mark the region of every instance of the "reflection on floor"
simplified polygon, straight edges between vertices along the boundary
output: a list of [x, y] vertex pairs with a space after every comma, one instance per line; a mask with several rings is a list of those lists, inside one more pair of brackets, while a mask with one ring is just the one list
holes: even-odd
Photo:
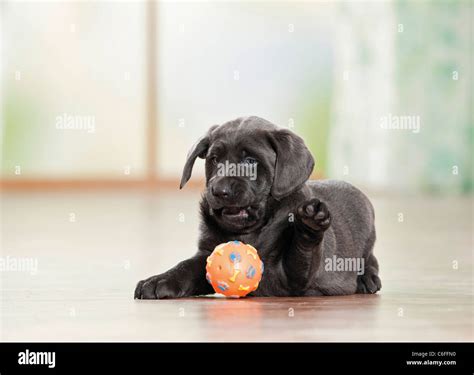
[[[1, 198], [2, 225], [1, 229], [2, 261], [11, 261], [1, 275], [1, 324], [0, 337], [2, 341], [242, 341], [473, 341], [472, 310], [472, 199], [408, 198], [373, 198], [376, 211], [378, 236], [375, 252], [380, 262], [383, 288], [380, 294], [368, 296], [297, 298], [271, 298], [236, 300], [209, 297], [166, 301], [135, 301], [132, 297], [136, 282], [144, 277], [161, 272], [194, 253], [198, 232], [198, 193], [181, 192], [176, 194], [131, 192], [61, 193], [21, 193], [3, 192]], [[28, 258], [36, 261], [15, 272], [12, 261]]]

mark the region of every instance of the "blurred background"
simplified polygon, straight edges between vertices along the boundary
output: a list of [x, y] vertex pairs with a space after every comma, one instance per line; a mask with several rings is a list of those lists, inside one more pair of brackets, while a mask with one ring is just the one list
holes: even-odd
[[[303, 136], [317, 160], [315, 176], [342, 178], [378, 191], [439, 192], [447, 195], [472, 192], [472, 80], [471, 69], [472, 41], [469, 31], [472, 15], [469, 1], [398, 2], [347, 2], [271, 3], [232, 2], [176, 3], [2, 2], [2, 179], [16, 187], [41, 183], [54, 185], [66, 181], [107, 181], [119, 184], [141, 181], [178, 182], [187, 150], [208, 127], [241, 116], [256, 115], [293, 130]], [[399, 129], [383, 126], [385, 119], [393, 124], [407, 120], [419, 125], [416, 129]]]
[[[472, 340], [473, 188], [472, 1], [412, 1], [252, 2], [41, 2], [0, 1], [0, 132], [1, 160], [0, 229], [1, 261], [31, 259], [37, 262], [36, 272], [0, 272], [0, 339], [17, 341], [100, 340], [235, 340], [234, 330], [218, 330], [220, 312], [189, 303], [190, 319], [185, 321], [176, 315], [176, 306], [133, 303], [132, 294], [137, 281], [166, 270], [195, 252], [199, 227], [198, 202], [203, 185], [203, 162], [198, 160], [191, 180], [181, 192], [177, 189], [188, 149], [209, 127], [241, 116], [256, 115], [301, 134], [317, 160], [313, 178], [335, 178], [352, 182], [368, 195], [375, 207], [378, 236], [375, 252], [381, 265], [382, 297], [359, 303], [361, 307], [343, 316], [346, 306], [333, 299], [333, 309], [308, 309], [303, 312], [314, 324], [283, 321], [280, 326], [268, 326], [265, 313], [248, 315], [245, 305], [231, 317], [242, 320], [238, 340], [332, 341], [337, 340], [373, 341]], [[204, 316], [215, 317], [202, 324], [192, 318]], [[258, 311], [269, 305], [253, 300]]]

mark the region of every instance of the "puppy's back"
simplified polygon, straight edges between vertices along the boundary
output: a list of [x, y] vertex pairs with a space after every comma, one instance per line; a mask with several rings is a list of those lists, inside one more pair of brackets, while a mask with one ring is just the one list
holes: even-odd
[[333, 225], [344, 224], [353, 234], [354, 238], [364, 242], [375, 232], [374, 223], [374, 210], [372, 204], [365, 194], [351, 184], [344, 181], [336, 180], [311, 180], [306, 183], [313, 196], [326, 203], [333, 219]]

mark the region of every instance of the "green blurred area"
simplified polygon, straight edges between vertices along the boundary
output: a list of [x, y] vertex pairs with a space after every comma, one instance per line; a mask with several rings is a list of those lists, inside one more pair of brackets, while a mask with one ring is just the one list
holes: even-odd
[[30, 95], [24, 91], [19, 91], [12, 87], [6, 87], [7, 94], [3, 104], [3, 136], [2, 159], [1, 170], [3, 175], [11, 174], [16, 166], [21, 166], [21, 170], [27, 170], [34, 164], [35, 160], [34, 156], [38, 147], [38, 143], [42, 141], [42, 128], [36, 125], [37, 119], [41, 117], [42, 112], [41, 99], [37, 97]]
[[[472, 90], [474, 83], [472, 72], [473, 45], [472, 38], [473, 3], [469, 1], [431, 1], [416, 2], [407, 0], [395, 2], [395, 12], [398, 23], [403, 24], [404, 32], [397, 34], [396, 45], [397, 56], [396, 83], [398, 107], [406, 112], [418, 114], [422, 119], [422, 136], [415, 138], [400, 134], [397, 146], [400, 152], [400, 162], [410, 164], [409, 157], [415, 155], [423, 159], [423, 165], [419, 172], [417, 183], [422, 191], [431, 192], [473, 192], [473, 156], [474, 134], [472, 100]], [[459, 172], [455, 178], [447, 179], [445, 171], [455, 169]]]
[[299, 104], [301, 125], [298, 127], [298, 131], [305, 140], [305, 142], [316, 161], [315, 166], [314, 173], [319, 176], [327, 176], [327, 172], [329, 152], [329, 146], [328, 144], [329, 138], [331, 103], [331, 89], [330, 82], [311, 82], [304, 91], [305, 95]]

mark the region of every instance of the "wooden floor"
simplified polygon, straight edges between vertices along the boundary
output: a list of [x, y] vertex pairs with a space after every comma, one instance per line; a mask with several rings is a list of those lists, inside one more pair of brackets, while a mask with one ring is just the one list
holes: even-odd
[[[3, 260], [32, 258], [37, 260], [37, 273], [32, 269], [21, 271], [6, 270], [1, 273], [1, 296], [0, 337], [2, 341], [439, 341], [473, 341], [472, 257], [473, 241], [472, 199], [453, 199], [405, 197], [374, 197], [378, 235], [375, 252], [381, 265], [382, 291], [376, 295], [358, 295], [342, 297], [284, 298], [252, 298], [237, 300], [211, 297], [157, 301], [133, 301], [133, 290], [138, 279], [164, 271], [195, 251], [198, 225], [197, 208], [199, 194], [184, 192], [177, 194], [150, 194], [124, 191], [92, 193], [26, 193], [3, 192], [1, 198], [1, 240]], [[403, 213], [403, 222], [398, 221], [398, 213]]]

